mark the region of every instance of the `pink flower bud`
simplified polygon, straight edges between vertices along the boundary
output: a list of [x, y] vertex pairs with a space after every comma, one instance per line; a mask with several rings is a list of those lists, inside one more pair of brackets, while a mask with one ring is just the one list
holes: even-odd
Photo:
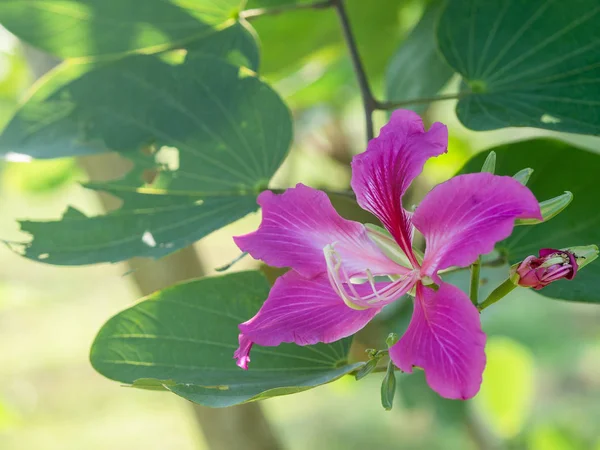
[[564, 278], [570, 280], [575, 276], [578, 266], [575, 255], [567, 251], [552, 249], [541, 249], [539, 252], [539, 257], [531, 256], [528, 257], [517, 266], [516, 273], [519, 277], [518, 286], [534, 288], [536, 290], [541, 289], [554, 281]]

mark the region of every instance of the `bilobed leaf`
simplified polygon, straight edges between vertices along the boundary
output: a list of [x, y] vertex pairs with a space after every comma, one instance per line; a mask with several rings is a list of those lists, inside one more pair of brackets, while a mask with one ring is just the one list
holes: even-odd
[[[88, 127], [93, 126], [92, 117], [79, 117], [80, 112], [95, 106], [93, 100], [99, 91], [104, 95], [119, 95], [113, 101], [119, 111], [124, 104], [139, 113], [148, 109], [149, 100], [147, 93], [141, 93], [144, 87], [158, 97], [162, 90], [162, 103], [175, 102], [169, 97], [175, 94], [183, 97], [184, 93], [168, 83], [177, 81], [187, 88], [193, 85], [190, 96], [197, 95], [198, 83], [190, 65], [175, 66], [169, 69], [169, 64], [157, 57], [143, 56], [131, 56], [117, 61], [65, 62], [44, 76], [0, 135], [0, 156], [15, 153], [24, 154], [36, 158], [53, 158], [111, 151], [130, 151], [138, 148], [115, 148], [106, 142], [89, 138]], [[258, 45], [250, 30], [236, 22], [231, 26], [188, 45], [186, 50], [188, 59], [212, 56], [256, 71], [259, 64]], [[127, 134], [130, 126], [126, 120], [112, 134]], [[130, 84], [138, 84], [136, 91], [140, 98], [128, 93]], [[217, 77], [216, 69], [212, 73], [209, 67], [204, 67], [202, 74], [211, 73]], [[159, 105], [151, 105], [155, 115], [159, 113]], [[171, 56], [182, 57], [183, 53], [175, 51]], [[138, 78], [148, 78], [145, 87]], [[146, 76], [145, 70], [159, 70]], [[174, 118], [166, 123], [166, 128], [175, 122]], [[210, 60], [205, 60], [204, 64], [210, 64]], [[111, 113], [107, 110], [102, 117]], [[119, 86], [122, 81], [126, 87]]]
[[[425, 11], [422, 18], [409, 35], [401, 44], [390, 61], [386, 71], [386, 83], [387, 99], [391, 101], [402, 101], [430, 97], [436, 94], [450, 79], [454, 72], [443, 58], [439, 52], [435, 38], [435, 26], [443, 1], [435, 1], [430, 4]], [[427, 105], [408, 105], [409, 109], [422, 113], [428, 106]]]
[[534, 0], [454, 0], [448, 3], [440, 19], [437, 36], [440, 49], [451, 66], [463, 76], [465, 94], [457, 104], [457, 115], [466, 126], [475, 130], [488, 130], [512, 126], [525, 126], [588, 134], [600, 134], [600, 63], [600, 40], [597, 33], [600, 28], [600, 6], [596, 0], [560, 1]]
[[[547, 200], [568, 190], [573, 193], [574, 198], [571, 204], [561, 213], [547, 222], [537, 225], [517, 227], [508, 239], [498, 244], [497, 248], [507, 253], [510, 265], [516, 263], [531, 255], [537, 255], [540, 248], [564, 248], [572, 246], [600, 244], [600, 210], [597, 205], [600, 192], [597, 176], [600, 171], [600, 155], [573, 146], [556, 140], [546, 139], [535, 139], [500, 146], [492, 149], [497, 153], [496, 175], [512, 175], [527, 167], [535, 169], [527, 184], [539, 201]], [[594, 261], [579, 272], [573, 280], [563, 280], [557, 281], [537, 292], [542, 295], [559, 299], [585, 302], [600, 303], [600, 264]], [[478, 172], [488, 152], [484, 152], [471, 159], [462, 171], [467, 172]]]
[[244, 6], [245, 0], [140, 0], [0, 0], [0, 23], [17, 36], [32, 45], [60, 57], [103, 56], [140, 51], [148, 53], [183, 44], [211, 33], [234, 16]]
[[[291, 139], [291, 119], [287, 107], [271, 89], [247, 69], [225, 62], [223, 58], [197, 51], [188, 53], [184, 61], [170, 60], [151, 55], [136, 55], [98, 66], [58, 88], [41, 100], [34, 97], [17, 115], [0, 140], [2, 151], [49, 157], [60, 156], [63, 146], [71, 154], [82, 154], [98, 151], [118, 151], [135, 162], [136, 168], [122, 180], [87, 185], [94, 189], [110, 192], [125, 201], [121, 209], [103, 216], [88, 218], [72, 208], [59, 222], [22, 222], [22, 229], [34, 235], [33, 241], [25, 246], [25, 256], [52, 264], [70, 265], [120, 261], [136, 256], [160, 257], [177, 250], [256, 209], [256, 196], [266, 186], [286, 155]], [[54, 112], [55, 116], [40, 114], [44, 109]]]
[[242, 272], [218, 277], [208, 278], [180, 284], [154, 294], [109, 320], [100, 331], [91, 349], [91, 361], [94, 368], [104, 376], [120, 382], [147, 389], [166, 389], [194, 402], [213, 407], [223, 407], [259, 399], [299, 392], [334, 380], [360, 367], [363, 363], [347, 364], [350, 338], [327, 345], [323, 344], [302, 347], [291, 344], [283, 344], [277, 347], [253, 347], [249, 371], [245, 371], [237, 367], [232, 355], [237, 347], [238, 325], [254, 315], [268, 295], [269, 285], [259, 272]]

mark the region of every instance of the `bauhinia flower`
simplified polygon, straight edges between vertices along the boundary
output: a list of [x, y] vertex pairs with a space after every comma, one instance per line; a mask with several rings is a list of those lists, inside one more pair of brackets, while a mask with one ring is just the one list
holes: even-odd
[[553, 282], [563, 278], [569, 280], [573, 279], [576, 274], [578, 269], [578, 265], [576, 257], [572, 252], [547, 248], [539, 250], [539, 257], [529, 256], [518, 265], [515, 274], [517, 278], [516, 281], [519, 286], [532, 288], [539, 290]]
[[[413, 316], [404, 336], [389, 349], [390, 358], [399, 369], [411, 373], [415, 366], [423, 368], [429, 386], [445, 398], [468, 399], [478, 392], [486, 359], [484, 350], [486, 338], [481, 328], [478, 311], [464, 292], [441, 279], [439, 271], [455, 266], [468, 267], [482, 254], [490, 253], [497, 242], [510, 236], [516, 218], [541, 218], [539, 204], [531, 191], [513, 178], [484, 173], [461, 175], [439, 185], [430, 191], [413, 214], [402, 207], [402, 198], [413, 180], [420, 174], [427, 159], [447, 152], [447, 128], [437, 122], [426, 132], [419, 116], [410, 111], [394, 111], [389, 123], [383, 127], [378, 138], [371, 140], [366, 151], [353, 159], [351, 184], [359, 205], [376, 216], [389, 232], [388, 237], [379, 232], [375, 237], [363, 224], [343, 219], [334, 209], [325, 193], [300, 184], [279, 196], [265, 190], [258, 199], [263, 215], [258, 231], [234, 239], [240, 249], [272, 266], [292, 268], [289, 272], [278, 278], [263, 306], [254, 317], [240, 325], [239, 347], [234, 356], [239, 366], [247, 370], [251, 345], [274, 346], [284, 342], [308, 345], [320, 342], [329, 343], [354, 334], [366, 325], [383, 307], [410, 292], [415, 294]], [[414, 228], [422, 233], [427, 243], [423, 259], [411, 248]], [[383, 249], [374, 242], [385, 238], [396, 250]]]

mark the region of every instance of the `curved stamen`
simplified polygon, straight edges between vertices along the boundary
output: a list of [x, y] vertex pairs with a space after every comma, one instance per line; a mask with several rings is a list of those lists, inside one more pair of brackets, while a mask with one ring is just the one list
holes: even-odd
[[357, 284], [348, 274], [343, 266], [341, 258], [334, 248], [335, 243], [328, 245], [323, 249], [328, 270], [328, 275], [331, 285], [335, 291], [350, 308], [361, 310], [377, 306], [382, 306], [395, 300], [408, 291], [416, 281], [417, 273], [413, 271], [406, 274], [399, 275], [397, 279], [380, 289], [377, 289], [375, 279], [370, 269], [365, 270], [366, 277], [371, 289], [371, 293], [366, 295], [360, 295], [355, 286]]

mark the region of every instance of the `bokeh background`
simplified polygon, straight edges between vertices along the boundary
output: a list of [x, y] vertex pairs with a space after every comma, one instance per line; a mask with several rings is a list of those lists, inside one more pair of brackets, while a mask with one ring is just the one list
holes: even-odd
[[[475, 449], [600, 450], [600, 311], [597, 306], [550, 300], [519, 289], [483, 314], [484, 330], [489, 334], [488, 363], [481, 393], [468, 403], [442, 400], [426, 388], [421, 374], [398, 376], [398, 393], [393, 411], [384, 412], [379, 399], [380, 373], [358, 382], [349, 377], [304, 393], [264, 401], [264, 411], [286, 449]], [[121, 264], [71, 268], [55, 267], [23, 259], [7, 248], [0, 247], [0, 450], [61, 449], [201, 449], [206, 447], [189, 402], [172, 395], [125, 388], [96, 374], [88, 363], [88, 351], [97, 331], [107, 319], [140, 297], [129, 267]], [[262, 72], [291, 106], [295, 120], [295, 141], [291, 154], [277, 176], [274, 187], [285, 187], [300, 182], [316, 187], [347, 189], [350, 178], [349, 162], [353, 154], [363, 151], [365, 139], [358, 90], [333, 11], [299, 11], [252, 22], [262, 38]], [[90, 215], [102, 213], [108, 202], [78, 184], [88, 178], [89, 168], [102, 166], [99, 160], [61, 160], [0, 163], [0, 238], [23, 241], [16, 219], [56, 219], [69, 203]], [[383, 80], [388, 60], [422, 13], [421, 1], [408, 2], [401, 8], [369, 8], [366, 2], [353, 1], [350, 10], [360, 49], [376, 94], [384, 96]], [[454, 102], [444, 102], [420, 111], [427, 122], [442, 121], [450, 126], [450, 153], [429, 163], [412, 194], [415, 201], [434, 184], [451, 176], [474, 154], [499, 143], [547, 133], [522, 128], [475, 134], [461, 126], [453, 115]], [[26, 49], [6, 31], [0, 31], [0, 128], [6, 123], [47, 60]], [[230, 237], [253, 230], [261, 216], [253, 215], [214, 233], [194, 246], [207, 275], [240, 254]], [[552, 135], [600, 152], [600, 139], [556, 133]], [[133, 264], [137, 274], [164, 271], [165, 261], [136, 260]], [[248, 257], [231, 270], [257, 267]], [[383, 124], [387, 116], [378, 113], [377, 124]]]

